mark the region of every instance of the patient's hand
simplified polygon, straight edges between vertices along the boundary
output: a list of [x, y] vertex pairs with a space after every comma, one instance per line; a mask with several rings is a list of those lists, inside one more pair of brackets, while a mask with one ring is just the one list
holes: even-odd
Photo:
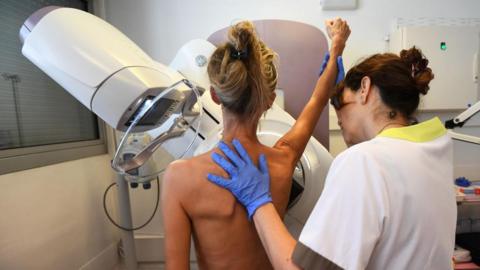
[[327, 33], [329, 37], [332, 41], [332, 47], [337, 47], [341, 48], [342, 52], [351, 31], [346, 21], [339, 18], [335, 18], [337, 19], [330, 20], [326, 20], [325, 22]]

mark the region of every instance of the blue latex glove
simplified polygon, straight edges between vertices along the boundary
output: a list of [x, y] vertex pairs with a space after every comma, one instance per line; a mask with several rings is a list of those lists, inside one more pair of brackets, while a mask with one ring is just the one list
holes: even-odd
[[248, 214], [248, 218], [251, 219], [257, 209], [261, 206], [272, 201], [270, 190], [270, 180], [266, 157], [262, 153], [259, 157], [259, 168], [257, 168], [246, 151], [238, 140], [234, 139], [233, 144], [240, 157], [222, 141], [219, 144], [219, 148], [232, 162], [227, 161], [224, 157], [217, 153], [212, 153], [212, 159], [230, 175], [231, 179], [226, 179], [216, 175], [208, 174], [208, 179], [214, 183], [229, 190], [246, 209]]
[[[342, 56], [338, 56], [337, 59], [337, 75], [335, 84], [337, 85], [338, 84], [344, 79], [345, 73], [343, 64], [343, 60]], [[325, 69], [328, 63], [330, 56], [329, 52], [327, 52], [324, 57], [324, 59], [322, 63], [320, 71], [319, 76], [321, 76]]]

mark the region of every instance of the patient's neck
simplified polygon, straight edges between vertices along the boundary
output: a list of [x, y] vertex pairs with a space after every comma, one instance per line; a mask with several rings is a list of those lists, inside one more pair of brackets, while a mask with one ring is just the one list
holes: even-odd
[[250, 120], [250, 119], [242, 120], [237, 116], [225, 111], [223, 113], [223, 140], [230, 143], [233, 139], [237, 139], [241, 141], [247, 141], [253, 143], [259, 143], [256, 133], [259, 119]]

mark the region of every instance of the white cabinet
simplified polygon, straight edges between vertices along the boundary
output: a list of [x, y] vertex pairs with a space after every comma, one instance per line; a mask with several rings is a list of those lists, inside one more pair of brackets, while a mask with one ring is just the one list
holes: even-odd
[[429, 60], [429, 65], [435, 76], [434, 80], [430, 84], [430, 90], [428, 94], [422, 97], [421, 103], [419, 109], [427, 110], [466, 109], [470, 104], [474, 104], [479, 98], [479, 62], [480, 40], [480, 27], [468, 26], [407, 26], [400, 28], [391, 34], [390, 39], [390, 51], [397, 54], [403, 49], [407, 49], [415, 46], [421, 49], [424, 54]]

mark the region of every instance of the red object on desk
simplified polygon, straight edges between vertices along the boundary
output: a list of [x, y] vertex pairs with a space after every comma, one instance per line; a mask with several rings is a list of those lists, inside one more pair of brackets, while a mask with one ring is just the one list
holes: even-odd
[[455, 270], [480, 270], [480, 266], [479, 266], [474, 263], [458, 263], [456, 264], [455, 265]]

